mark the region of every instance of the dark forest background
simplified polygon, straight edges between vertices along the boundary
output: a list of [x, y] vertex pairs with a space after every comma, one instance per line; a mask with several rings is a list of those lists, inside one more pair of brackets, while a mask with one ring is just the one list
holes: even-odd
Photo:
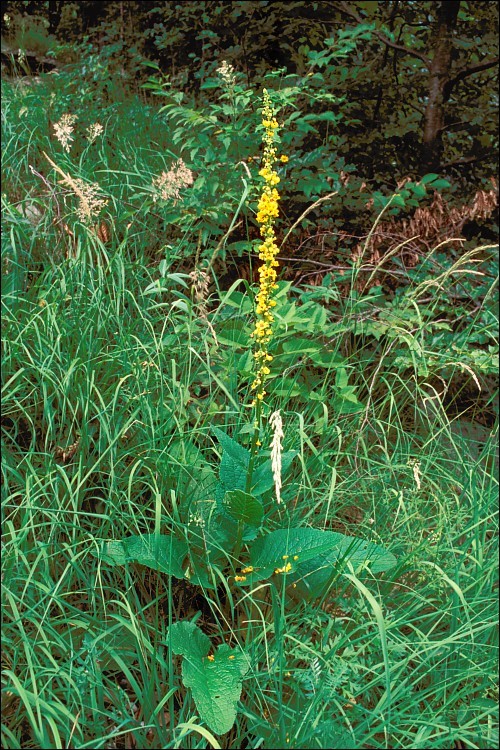
[[[210, 99], [211, 91], [202, 85], [225, 60], [234, 66], [247, 86], [261, 87], [264, 74], [278, 70], [282, 86], [303, 88], [302, 95], [290, 93], [302, 113], [295, 121], [300, 147], [295, 137], [294, 172], [297, 182], [307, 179], [306, 197], [318, 196], [333, 183], [340, 188], [340, 172], [349, 175], [349, 198], [342, 207], [357, 214], [361, 202], [353, 198], [358, 192], [393, 191], [401, 181], [435, 172], [452, 183], [450, 198], [458, 205], [469, 201], [479, 188], [491, 189], [491, 178], [495, 176], [497, 151], [498, 7], [494, 2], [294, 2], [241, 1], [235, 2], [49, 2], [5, 2], [3, 11], [12, 19], [2, 36], [2, 59], [8, 67], [9, 52], [22, 48], [36, 69], [71, 63], [85, 69], [96, 55], [122, 89], [138, 87], [151, 72], [146, 63], [155, 61], [173, 89], [179, 89], [198, 106]], [[412, 194], [406, 208], [419, 198]]]

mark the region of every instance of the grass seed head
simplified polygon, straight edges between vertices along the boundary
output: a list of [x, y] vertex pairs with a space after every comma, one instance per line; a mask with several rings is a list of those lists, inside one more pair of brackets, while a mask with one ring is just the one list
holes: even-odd
[[182, 159], [174, 163], [168, 172], [162, 171], [161, 175], [153, 179], [153, 199], [155, 202], [160, 199], [166, 201], [173, 199], [177, 201], [180, 197], [180, 190], [193, 184], [194, 180], [193, 172], [187, 167]]
[[70, 151], [71, 145], [74, 139], [73, 135], [74, 129], [74, 124], [77, 119], [77, 115], [67, 113], [62, 115], [60, 120], [53, 125], [53, 126], [57, 140], [61, 143], [63, 150], [69, 153]]

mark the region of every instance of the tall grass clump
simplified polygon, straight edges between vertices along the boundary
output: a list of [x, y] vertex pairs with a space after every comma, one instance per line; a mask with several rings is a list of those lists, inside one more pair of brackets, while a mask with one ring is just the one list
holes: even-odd
[[[498, 341], [493, 247], [478, 247], [453, 259], [438, 272], [442, 249], [436, 248], [396, 294], [359, 282], [378, 272], [360, 257], [342, 278], [330, 274], [313, 286], [278, 277], [281, 225], [277, 199], [286, 197], [291, 160], [279, 155], [282, 98], [271, 76], [258, 114], [239, 143], [235, 119], [256, 99], [227, 66], [218, 76], [222, 100], [210, 113], [232, 134], [219, 201], [209, 192], [216, 175], [205, 133], [224, 151], [214, 123], [175, 100], [161, 112], [136, 97], [108, 103], [105, 113], [90, 105], [91, 83], [82, 82], [83, 108], [72, 76], [43, 77], [33, 85], [4, 83], [3, 293], [2, 536], [3, 696], [2, 745], [7, 748], [156, 748], [253, 747], [488, 748], [497, 745], [497, 519], [498, 475], [496, 393], [492, 385]], [[260, 262], [256, 279], [226, 279], [230, 239], [239, 221], [258, 237], [234, 241], [235, 258], [254, 246]], [[202, 156], [182, 148], [183, 118], [190, 116]], [[477, 294], [455, 321], [448, 292]], [[256, 175], [245, 151], [250, 145], [256, 158], [260, 138], [264, 154]], [[131, 133], [122, 122], [138, 122]]]

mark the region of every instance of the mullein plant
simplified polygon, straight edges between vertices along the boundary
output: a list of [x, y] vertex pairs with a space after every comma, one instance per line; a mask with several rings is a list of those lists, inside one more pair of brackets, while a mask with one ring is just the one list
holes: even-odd
[[[263, 403], [266, 394], [265, 383], [270, 373], [269, 365], [273, 358], [269, 351], [269, 346], [273, 336], [274, 317], [271, 309], [277, 305], [273, 295], [278, 286], [276, 282], [278, 264], [277, 257], [279, 250], [276, 240], [275, 223], [279, 213], [278, 204], [280, 197], [277, 187], [280, 181], [275, 166], [278, 160], [284, 163], [289, 159], [284, 155], [278, 159], [276, 146], [279, 126], [269, 93], [265, 88], [263, 94], [262, 124], [264, 129], [262, 139], [264, 149], [262, 167], [258, 174], [263, 178], [263, 184], [259, 200], [256, 218], [260, 228], [262, 243], [259, 247], [259, 258], [262, 262], [258, 270], [259, 276], [259, 289], [257, 293], [255, 310], [256, 320], [254, 329], [251, 335], [254, 341], [254, 378], [251, 388], [254, 394], [251, 406], [255, 408], [254, 432], [251, 451], [251, 457], [247, 479], [247, 491], [250, 490], [255, 455], [260, 442], [259, 438]], [[279, 503], [279, 487], [277, 483], [277, 495]], [[280, 472], [275, 471], [275, 480]]]

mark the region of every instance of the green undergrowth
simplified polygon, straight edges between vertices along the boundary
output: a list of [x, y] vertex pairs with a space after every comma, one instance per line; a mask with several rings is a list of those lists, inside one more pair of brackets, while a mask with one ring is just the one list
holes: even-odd
[[[199, 257], [210, 258], [253, 189], [232, 176], [221, 203], [201, 190], [189, 203], [166, 207], [152, 199], [144, 187], [180, 153], [167, 152], [168, 132], [154, 107], [137, 99], [111, 104], [106, 115], [70, 89], [58, 103], [57, 117], [81, 104], [90, 123], [109, 117], [110, 136], [66, 155], [53, 140], [45, 117], [54, 84], [8, 85], [4, 120], [3, 249], [2, 541], [3, 695], [2, 747], [11, 748], [283, 748], [488, 748], [497, 745], [497, 409], [495, 375], [498, 346], [496, 248], [482, 245], [454, 258], [438, 247], [393, 294], [379, 284], [360, 292], [356, 282], [363, 269], [353, 264], [347, 291], [340, 292], [332, 273], [315, 286], [279, 281], [267, 414], [280, 409], [284, 428], [281, 503], [277, 505], [269, 457], [272, 432], [264, 421], [262, 452], [250, 488], [244, 484], [252, 435], [250, 335], [253, 317], [252, 283], [242, 279], [223, 285], [218, 264], [205, 264], [209, 287], [201, 298], [190, 275]], [[66, 173], [99, 182], [109, 201], [102, 215], [111, 230], [109, 239], [74, 220], [74, 200], [43, 156], [43, 151]], [[211, 215], [201, 227], [198, 202]], [[137, 121], [135, 133], [124, 124]]]

